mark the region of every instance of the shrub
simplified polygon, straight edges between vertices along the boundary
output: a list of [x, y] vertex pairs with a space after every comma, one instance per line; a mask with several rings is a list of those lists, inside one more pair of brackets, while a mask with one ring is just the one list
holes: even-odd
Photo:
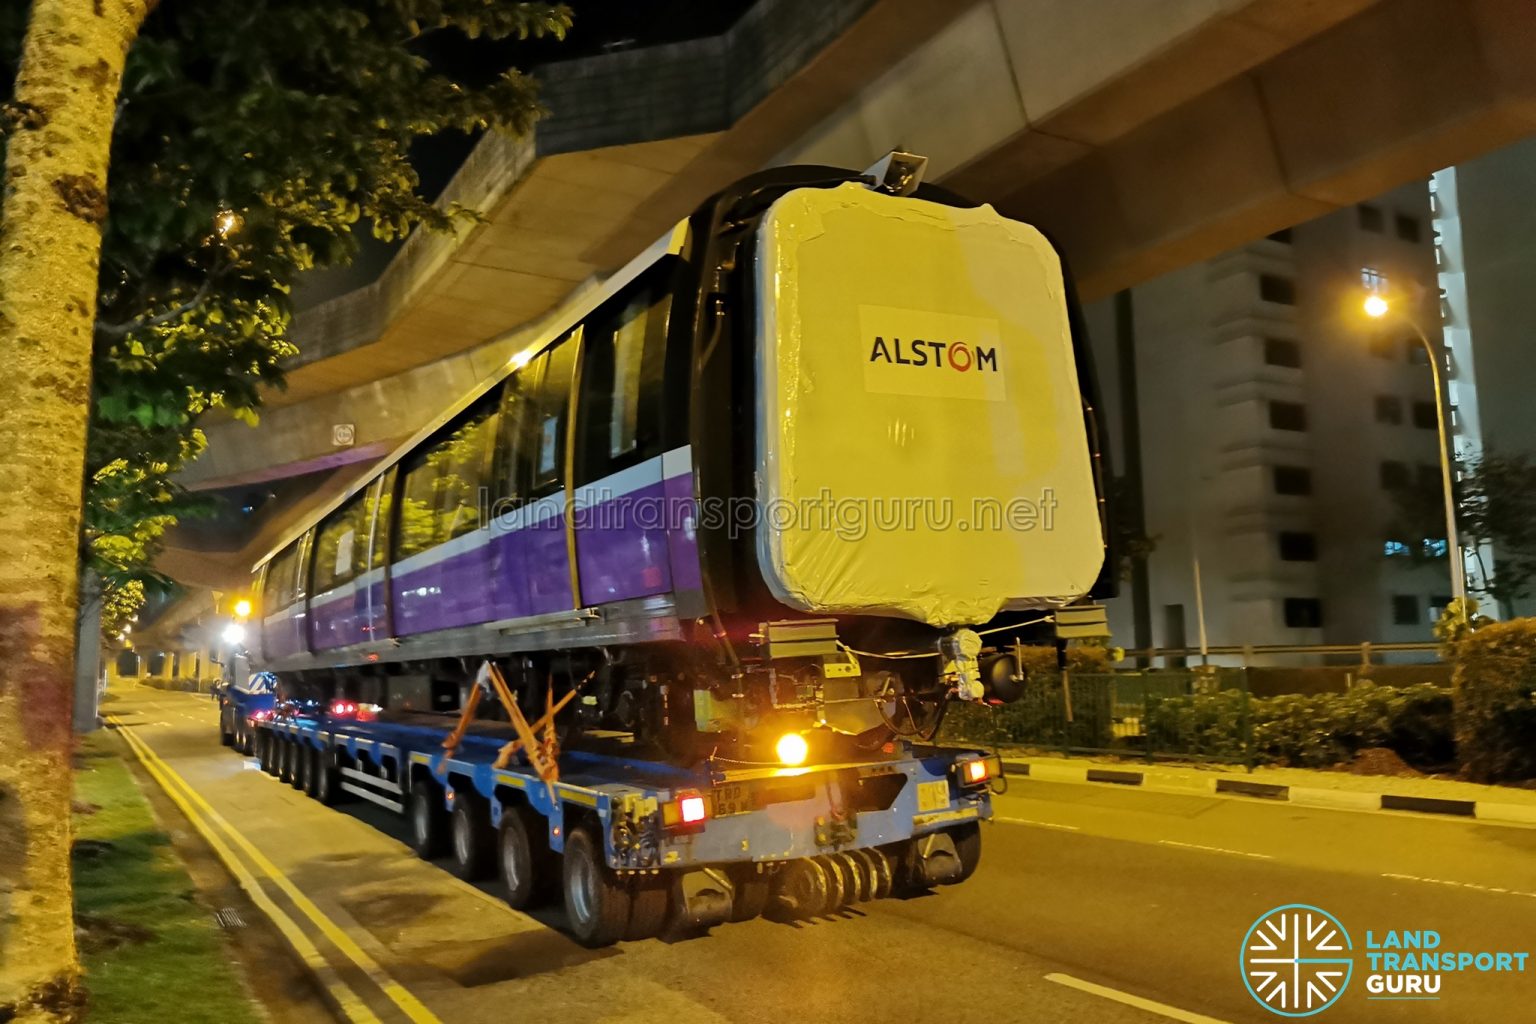
[[1526, 618], [1488, 625], [1460, 639], [1454, 680], [1455, 732], [1464, 770], [1469, 777], [1484, 782], [1513, 781], [1536, 777], [1536, 638], [1536, 620]]
[[[1408, 763], [1425, 769], [1443, 766], [1454, 758], [1450, 693], [1430, 683], [1397, 689], [1362, 682], [1345, 693], [1291, 694], [1247, 700], [1253, 759], [1257, 762], [1319, 769], [1350, 761], [1362, 748], [1387, 747]], [[1167, 698], [1150, 705], [1146, 727], [1149, 742], [1157, 752], [1194, 755], [1235, 762], [1247, 758], [1243, 736], [1244, 695], [1236, 689], [1211, 693]]]

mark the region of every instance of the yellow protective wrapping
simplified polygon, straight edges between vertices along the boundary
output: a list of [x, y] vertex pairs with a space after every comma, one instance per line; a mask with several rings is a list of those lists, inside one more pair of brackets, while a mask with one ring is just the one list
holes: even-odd
[[1005, 608], [1053, 607], [1085, 594], [1101, 569], [1104, 549], [1059, 257], [1038, 230], [984, 207], [966, 210], [847, 186], [792, 191], [777, 201], [762, 221], [758, 244], [759, 449], [757, 551], [762, 575], [781, 603], [811, 613], [896, 615], [940, 626], [984, 623]]

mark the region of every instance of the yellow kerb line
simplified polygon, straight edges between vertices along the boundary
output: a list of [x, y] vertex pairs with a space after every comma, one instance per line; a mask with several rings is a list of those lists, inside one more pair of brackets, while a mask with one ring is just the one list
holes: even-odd
[[106, 716], [118, 728], [140, 762], [201, 835], [260, 909], [270, 918], [303, 961], [313, 972], [348, 1019], [356, 1024], [380, 1024], [380, 1019], [340, 979], [297, 923], [272, 901], [255, 877], [250, 874], [232, 851], [173, 786], [172, 781], [145, 755], [146, 747], [114, 716]]
[[[220, 845], [188, 807], [187, 799], [210, 821], [225, 832], [261, 872], [289, 897], [293, 904], [415, 1024], [442, 1024], [439, 1018], [391, 976], [339, 926], [328, 917], [267, 858], [212, 807], [177, 773], [115, 716], [107, 716], [128, 741], [139, 758], [157, 779], [170, 796], [217, 849]], [[259, 904], [266, 898], [259, 885], [232, 856], [225, 861], [238, 876], [249, 878], [252, 884], [246, 887]], [[367, 1016], [351, 1018], [369, 1024], [380, 1020], [358, 1002], [354, 994], [353, 1000]], [[173, 791], [169, 782], [183, 790], [186, 800]], [[269, 899], [270, 913], [282, 914]], [[299, 937], [308, 945], [308, 940], [298, 931]], [[309, 949], [319, 955], [310, 944]]]

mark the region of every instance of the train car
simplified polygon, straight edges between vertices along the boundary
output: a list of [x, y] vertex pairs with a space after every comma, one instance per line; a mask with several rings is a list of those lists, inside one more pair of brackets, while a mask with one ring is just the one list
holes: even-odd
[[[787, 902], [821, 906], [803, 891], [879, 892], [878, 849], [891, 873], [919, 882], [953, 881], [972, 870], [995, 759], [932, 746], [949, 701], [1008, 701], [1020, 692], [1017, 645], [1042, 641], [1054, 611], [1107, 588], [1105, 491], [1089, 360], [1061, 256], [1038, 230], [920, 182], [920, 159], [897, 154], [868, 173], [805, 165], [762, 172], [725, 189], [605, 283], [555, 314], [550, 329], [310, 520], [300, 524], [256, 568], [255, 666], [275, 673], [287, 694], [335, 701], [347, 714], [269, 723], [266, 757], [292, 777], [412, 812], [421, 852], [433, 851], [442, 817], [474, 802], [489, 824], [465, 824], [455, 857], [470, 872], [513, 821], [551, 856], [576, 842], [597, 853], [591, 872], [640, 873], [742, 862], [770, 875], [788, 863], [846, 856], [818, 869], [783, 872]], [[491, 766], [509, 718], [534, 719], [561, 700], [558, 764], [572, 795], [530, 783], [527, 763]], [[517, 709], [487, 698], [478, 723], [447, 742], [450, 719], [484, 683], [493, 667]], [[610, 918], [581, 937], [604, 941], [635, 932]], [[603, 892], [589, 877], [566, 892], [568, 909]], [[689, 794], [701, 796], [699, 821], [677, 819]], [[304, 748], [284, 770], [286, 743]]]

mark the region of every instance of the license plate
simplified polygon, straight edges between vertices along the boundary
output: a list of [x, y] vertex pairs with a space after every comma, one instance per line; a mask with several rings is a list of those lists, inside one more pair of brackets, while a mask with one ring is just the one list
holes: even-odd
[[757, 809], [755, 788], [743, 783], [717, 785], [713, 790], [714, 817], [722, 817], [747, 813]]
[[950, 805], [949, 784], [947, 780], [938, 780], [919, 783], [917, 790], [917, 809], [919, 813], [923, 813], [947, 809]]

